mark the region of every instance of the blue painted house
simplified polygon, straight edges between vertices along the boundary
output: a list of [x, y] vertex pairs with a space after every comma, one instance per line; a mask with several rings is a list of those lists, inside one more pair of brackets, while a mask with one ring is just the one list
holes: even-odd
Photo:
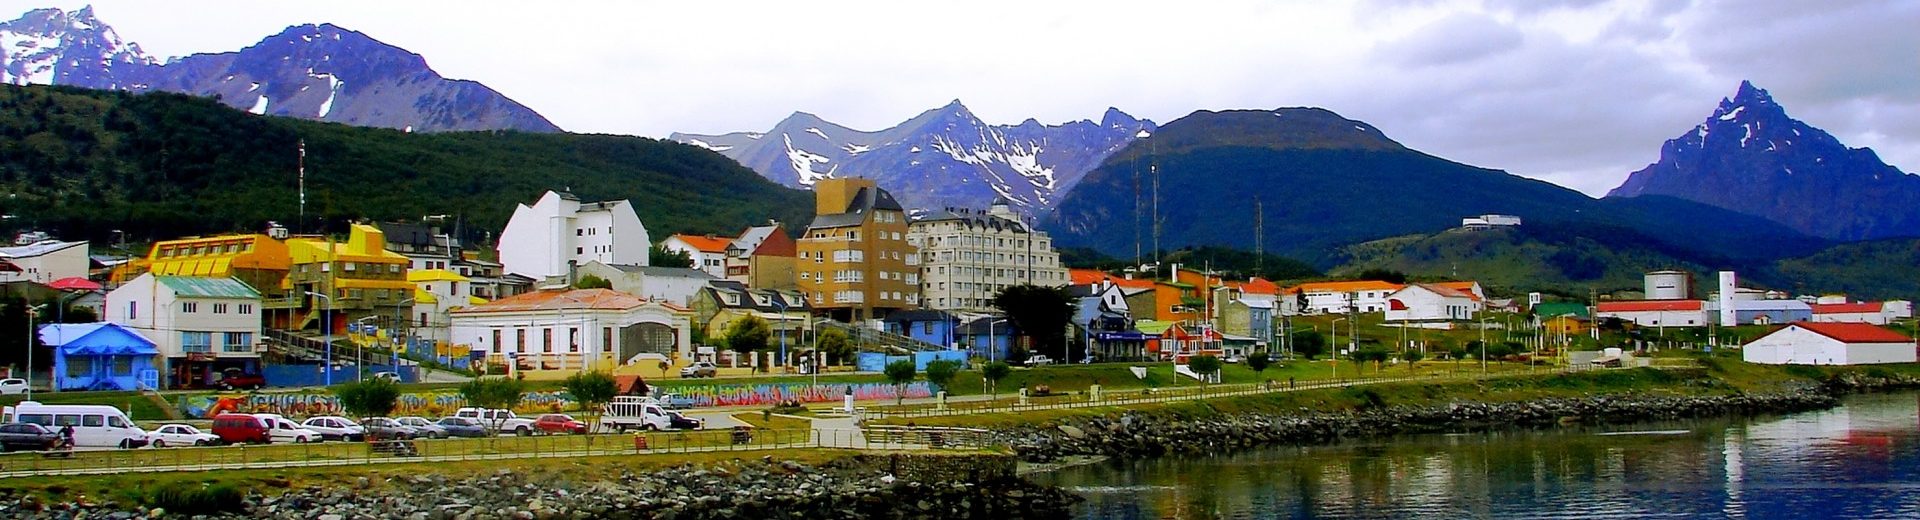
[[956, 329], [955, 341], [961, 348], [969, 351], [969, 356], [997, 360], [1006, 360], [1016, 331], [1004, 316], [986, 316], [975, 318], [962, 324]]
[[113, 323], [102, 322], [83, 324], [47, 324], [38, 329], [40, 342], [51, 348], [54, 354], [53, 385], [54, 390], [116, 390], [129, 391], [158, 387], [158, 371], [153, 366], [158, 352], [155, 343], [132, 329]]
[[955, 325], [961, 321], [953, 314], [940, 310], [908, 310], [891, 313], [884, 321], [887, 332], [904, 336], [922, 342], [950, 347], [958, 342], [952, 334], [955, 329]]

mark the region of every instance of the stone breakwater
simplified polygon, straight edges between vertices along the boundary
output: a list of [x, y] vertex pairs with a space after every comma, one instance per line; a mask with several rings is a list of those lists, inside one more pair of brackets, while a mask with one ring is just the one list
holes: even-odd
[[338, 484], [291, 489], [281, 493], [246, 495], [238, 511], [212, 514], [108, 503], [44, 502], [24, 497], [6, 497], [0, 504], [0, 517], [37, 519], [108, 518], [191, 518], [481, 520], [530, 519], [772, 519], [1061, 518], [1079, 498], [1059, 489], [1038, 485], [1014, 475], [1015, 460], [1005, 456], [859, 456], [819, 466], [767, 460], [680, 467], [643, 473], [620, 472], [613, 475], [573, 475], [551, 472], [530, 475], [504, 469], [488, 474], [456, 478], [433, 474], [392, 477], [383, 482], [347, 476]]
[[1608, 424], [1752, 414], [1785, 413], [1831, 408], [1839, 401], [1826, 388], [1810, 387], [1775, 393], [1707, 396], [1603, 395], [1578, 398], [1552, 398], [1521, 402], [1482, 403], [1468, 402], [1430, 406], [1387, 406], [1347, 412], [1239, 413], [1202, 418], [1175, 418], [1152, 413], [1132, 412], [1003, 430], [996, 434], [1000, 441], [1012, 446], [1020, 458], [1029, 462], [1047, 462], [1070, 456], [1101, 456], [1135, 458], [1184, 453], [1215, 454], [1263, 446], [1321, 444], [1346, 439], [1422, 433], [1478, 431], [1506, 428], [1537, 428], [1571, 423]]

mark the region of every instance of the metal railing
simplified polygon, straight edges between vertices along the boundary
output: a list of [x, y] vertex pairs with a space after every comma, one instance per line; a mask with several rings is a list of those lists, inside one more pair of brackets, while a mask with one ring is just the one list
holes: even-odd
[[829, 320], [820, 322], [819, 327], [823, 329], [829, 329], [836, 328], [848, 333], [849, 337], [854, 343], [862, 345], [869, 345], [873, 344], [895, 346], [914, 351], [932, 351], [949, 350], [941, 346], [916, 339], [910, 337], [879, 330], [855, 326]]
[[878, 427], [878, 437], [858, 429], [724, 429], [628, 434], [556, 435], [401, 441], [411, 443], [407, 450], [383, 443], [355, 442], [122, 449], [84, 449], [67, 452], [17, 452], [0, 455], [0, 479], [45, 476], [342, 466], [401, 463], [478, 461], [628, 455], [656, 455], [814, 448], [877, 450], [977, 450], [994, 448], [985, 431], [941, 428]]

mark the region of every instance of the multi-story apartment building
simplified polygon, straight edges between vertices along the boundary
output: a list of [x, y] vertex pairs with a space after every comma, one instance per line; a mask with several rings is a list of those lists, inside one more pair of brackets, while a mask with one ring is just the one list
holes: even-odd
[[995, 201], [985, 213], [951, 208], [911, 222], [907, 242], [919, 249], [922, 262], [919, 281], [924, 306], [935, 309], [988, 311], [994, 308], [993, 299], [1004, 288], [1017, 285], [1062, 286], [1069, 284], [1068, 276], [1047, 234], [1030, 228], [1003, 198]]
[[544, 282], [563, 281], [571, 274], [571, 268], [593, 261], [614, 265], [648, 265], [650, 242], [647, 232], [630, 203], [624, 200], [582, 203], [574, 194], [548, 191], [533, 206], [519, 205], [499, 237], [498, 258], [506, 273], [520, 275]]
[[884, 318], [890, 311], [919, 307], [919, 258], [916, 248], [907, 241], [908, 220], [902, 207], [893, 196], [868, 179], [824, 179], [815, 185], [817, 215], [795, 247], [799, 254], [797, 284], [817, 310], [835, 318], [851, 321]]

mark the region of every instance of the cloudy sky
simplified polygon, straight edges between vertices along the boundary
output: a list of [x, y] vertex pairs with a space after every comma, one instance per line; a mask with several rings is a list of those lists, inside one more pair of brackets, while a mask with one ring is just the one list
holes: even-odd
[[989, 123], [1012, 124], [1031, 117], [1050, 124], [1097, 117], [1109, 105], [1162, 123], [1200, 109], [1320, 106], [1372, 124], [1411, 147], [1454, 160], [1551, 181], [1598, 196], [1657, 157], [1659, 145], [1698, 123], [1745, 78], [1770, 91], [1794, 116], [1833, 133], [1851, 146], [1870, 146], [1903, 171], [1920, 167], [1920, 2], [1671, 0], [1438, 0], [1135, 2], [1124, 1], [542, 2], [508, 1], [414, 2], [340, 0], [313, 2], [97, 0], [48, 4], [70, 10], [92, 3], [100, 19], [157, 57], [236, 50], [293, 24], [331, 22], [421, 54], [444, 76], [482, 81], [572, 131], [664, 137], [669, 133], [764, 130], [796, 110], [860, 129], [881, 129], [957, 98]]

